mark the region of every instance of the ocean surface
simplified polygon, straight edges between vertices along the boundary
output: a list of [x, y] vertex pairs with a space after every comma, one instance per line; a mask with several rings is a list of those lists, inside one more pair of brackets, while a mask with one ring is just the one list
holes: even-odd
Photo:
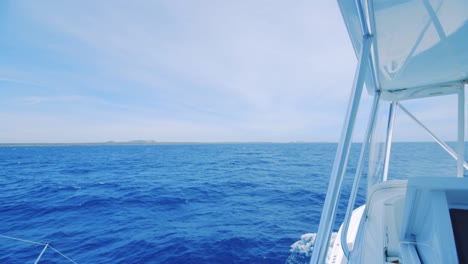
[[[304, 233], [316, 233], [337, 144], [328, 143], [293, 143], [289, 144], [212, 144], [89, 146], [0, 146], [0, 235], [47, 243], [78, 263], [305, 263], [306, 256], [292, 255], [291, 247]], [[455, 172], [454, 161], [434, 143], [395, 143], [391, 153], [396, 165], [390, 166], [390, 174], [440, 175]], [[45, 246], [0, 237], [0, 263], [33, 263]], [[70, 263], [51, 249], [47, 249], [41, 259], [46, 263]], [[356, 144], [351, 149], [349, 175], [353, 175], [360, 145]], [[346, 205], [344, 200], [339, 207], [338, 221], [342, 220]], [[345, 188], [351, 186], [351, 178], [347, 177], [344, 182]], [[358, 204], [364, 203], [364, 194], [358, 196]]]

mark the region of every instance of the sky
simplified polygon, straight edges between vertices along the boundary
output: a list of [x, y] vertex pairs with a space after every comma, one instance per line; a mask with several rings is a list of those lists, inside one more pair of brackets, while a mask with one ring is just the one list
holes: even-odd
[[[336, 2], [303, 0], [291, 1], [243, 0], [235, 1], [183, 0], [129, 1], [117, 0], [109, 1], [8, 0], [0, 2], [0, 143], [44, 143], [152, 140], [163, 142], [337, 142], [340, 136], [355, 69], [356, 59]], [[453, 114], [453, 110], [438, 106], [427, 108], [416, 105], [414, 109], [440, 130], [443, 138], [454, 139], [453, 125], [447, 125], [444, 116]], [[411, 126], [404, 119], [395, 139], [412, 141], [420, 139], [421, 131]], [[365, 128], [366, 113], [358, 118], [358, 130]], [[371, 100], [364, 99], [364, 110]]]

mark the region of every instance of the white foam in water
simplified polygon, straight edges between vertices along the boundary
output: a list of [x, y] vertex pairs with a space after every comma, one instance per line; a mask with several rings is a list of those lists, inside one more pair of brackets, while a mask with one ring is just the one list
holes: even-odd
[[[287, 264], [305, 264], [309, 262], [314, 246], [317, 233], [308, 233], [303, 235], [302, 235], [300, 240], [292, 244], [290, 250], [291, 254], [286, 261]], [[333, 231], [330, 241], [329, 245], [330, 249], [331, 249], [335, 240], [337, 233]], [[331, 250], [327, 251], [330, 252]]]

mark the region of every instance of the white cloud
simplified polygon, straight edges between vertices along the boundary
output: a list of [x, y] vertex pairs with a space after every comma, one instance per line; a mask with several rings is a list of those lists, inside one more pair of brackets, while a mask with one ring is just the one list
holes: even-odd
[[[203, 134], [216, 138], [234, 139], [235, 130], [240, 140], [295, 140], [312, 140], [317, 139], [336, 140], [339, 133], [333, 128], [332, 134], [324, 131], [332, 127], [331, 122], [338, 121], [337, 128], [341, 126], [342, 103], [348, 95], [353, 69], [354, 56], [335, 3], [314, 4], [307, 1], [288, 3], [281, 1], [249, 1], [227, 2], [198, 1], [190, 2], [173, 1], [143, 2], [114, 1], [111, 5], [106, 2], [83, 1], [79, 3], [63, 2], [27, 4], [20, 10], [51, 35], [62, 40], [51, 43], [48, 39], [34, 40], [53, 53], [64, 54], [63, 63], [70, 66], [53, 81], [54, 67], [41, 76], [36, 75], [29, 78], [56, 89], [50, 93], [46, 91], [26, 97], [22, 102], [55, 104], [62, 102], [77, 104], [81, 101], [98, 105], [108, 104], [125, 105], [127, 120], [142, 119], [155, 123], [161, 122], [183, 130], [188, 140], [196, 140], [190, 130], [206, 130]], [[113, 106], [105, 108], [93, 107], [99, 111], [90, 118], [116, 121], [111, 117]], [[71, 109], [75, 118], [83, 111]], [[126, 131], [138, 134], [135, 130], [122, 128], [118, 131]], [[109, 97], [121, 98], [115, 103]], [[218, 136], [208, 131], [219, 131]], [[171, 130], [170, 135], [179, 134]]]
[[[201, 0], [197, 1], [125, 1], [101, 2], [91, 1], [69, 2], [44, 1], [22, 6], [19, 10], [30, 18], [37, 27], [47, 32], [48, 38], [34, 40], [34, 45], [42, 45], [51, 53], [50, 57], [59, 62], [57, 67], [46, 67], [37, 74], [24, 74], [25, 82], [40, 83], [44, 89], [34, 89], [31, 94], [22, 95], [23, 103], [50, 105], [62, 103], [74, 105], [65, 111], [86, 127], [90, 123], [94, 123], [86, 129], [97, 136], [107, 133], [106, 127], [117, 127], [121, 137], [150, 137], [153, 133], [155, 137], [178, 141], [216, 139], [220, 141], [263, 140], [270, 141], [309, 140], [338, 141], [351, 87], [355, 64], [355, 58], [336, 3], [328, 2], [313, 3], [309, 1], [252, 1], [218, 2]], [[55, 118], [66, 118], [56, 112]], [[50, 121], [58, 127], [63, 123]]]
[[[239, 96], [251, 103], [269, 106], [275, 96], [290, 96], [296, 92], [300, 93], [314, 91], [316, 95], [324, 96], [323, 92], [330, 90], [330, 79], [349, 80], [352, 72], [343, 77], [339, 72], [343, 59], [349, 60], [354, 58], [341, 21], [335, 3], [319, 6], [306, 2], [299, 2], [299, 7], [286, 2], [256, 1], [248, 1], [232, 3], [205, 1], [190, 2], [164, 1], [156, 4], [150, 1], [137, 8], [133, 3], [126, 1], [117, 1], [110, 5], [92, 1], [90, 6], [81, 2], [75, 6], [63, 5], [45, 6], [38, 10], [34, 7], [30, 10], [41, 21], [45, 20], [59, 30], [80, 42], [86, 44], [105, 61], [96, 61], [103, 67], [131, 80], [142, 83], [144, 87], [163, 89], [158, 84], [169, 85], [164, 80], [170, 79], [185, 80], [191, 84], [197, 85], [198, 93], [213, 90], [233, 96]], [[187, 88], [172, 84], [171, 89], [178, 89], [187, 92]], [[345, 87], [332, 87], [336, 89], [347, 91]], [[348, 50], [342, 48], [347, 45]]]
[[65, 96], [32, 96], [21, 98], [20, 101], [27, 104], [32, 104], [51, 103], [55, 103], [60, 102], [58, 103], [78, 102], [87, 99], [86, 97], [75, 95], [69, 95]]

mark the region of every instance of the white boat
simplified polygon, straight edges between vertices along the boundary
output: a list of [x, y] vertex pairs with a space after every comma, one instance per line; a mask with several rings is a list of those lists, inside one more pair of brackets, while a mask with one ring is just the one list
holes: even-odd
[[[468, 83], [468, 0], [338, 0], [339, 5], [358, 60], [357, 69], [343, 129], [334, 164], [310, 263], [468, 263], [468, 178], [463, 177], [468, 166], [465, 160], [465, 89]], [[403, 179], [398, 175], [389, 175], [389, 170], [394, 124], [397, 110], [417, 123], [456, 160], [454, 173], [429, 177], [410, 177]], [[346, 172], [351, 141], [364, 85], [373, 102], [364, 138], [345, 217], [334, 243], [329, 246], [337, 211], [344, 176]], [[452, 117], [456, 126], [457, 141], [454, 150], [404, 107], [407, 101], [431, 96], [438, 100], [452, 94], [456, 117]], [[368, 159], [366, 200], [365, 204], [355, 209], [355, 200], [365, 161]], [[387, 124], [380, 142], [376, 125], [380, 119], [379, 112], [384, 107], [388, 107]], [[441, 161], [433, 160], [434, 165]]]

